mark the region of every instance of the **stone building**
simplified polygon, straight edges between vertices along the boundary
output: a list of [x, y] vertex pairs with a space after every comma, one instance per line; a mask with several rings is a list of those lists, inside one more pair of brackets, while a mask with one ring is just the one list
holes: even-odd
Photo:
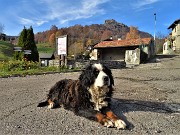
[[154, 41], [150, 38], [140, 38], [136, 39], [132, 39], [124, 40], [118, 39], [120, 40], [103, 41], [97, 44], [93, 47], [93, 52], [92, 50], [91, 56], [90, 54], [92, 60], [109, 60], [116, 61], [125, 61], [126, 51], [129, 50], [134, 50], [139, 49], [140, 51], [141, 60], [146, 60], [150, 58], [150, 57], [155, 55]]

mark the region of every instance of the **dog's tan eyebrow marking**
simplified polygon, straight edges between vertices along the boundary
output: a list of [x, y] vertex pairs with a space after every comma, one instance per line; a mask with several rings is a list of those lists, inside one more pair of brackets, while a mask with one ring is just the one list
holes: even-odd
[[104, 70], [103, 69], [102, 65], [100, 64], [94, 64], [93, 66], [100, 71]]

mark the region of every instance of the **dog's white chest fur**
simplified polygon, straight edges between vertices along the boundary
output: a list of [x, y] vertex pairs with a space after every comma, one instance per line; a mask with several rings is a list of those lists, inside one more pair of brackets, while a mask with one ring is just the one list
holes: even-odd
[[94, 109], [98, 111], [103, 107], [104, 107], [108, 106], [108, 102], [106, 100], [105, 102], [106, 94], [109, 90], [110, 89], [106, 86], [102, 87], [94, 87], [94, 85], [90, 87], [89, 90], [89, 91], [91, 95], [91, 102], [94, 103]]

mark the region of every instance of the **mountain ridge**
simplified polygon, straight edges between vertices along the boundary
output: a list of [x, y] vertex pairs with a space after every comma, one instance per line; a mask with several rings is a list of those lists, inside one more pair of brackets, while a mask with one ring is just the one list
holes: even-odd
[[[111, 37], [114, 40], [121, 38], [119, 39], [124, 39], [126, 38], [126, 34], [130, 31], [130, 27], [122, 23], [120, 23], [113, 19], [109, 19], [111, 20], [105, 20], [104, 24], [95, 24], [87, 25], [83, 26], [79, 24], [76, 24], [76, 25], [64, 28], [59, 28], [54, 25], [53, 24], [49, 31], [48, 29], [47, 31], [39, 32], [36, 34], [35, 35], [35, 39], [36, 43], [45, 43], [49, 42], [49, 46], [54, 47], [55, 47], [55, 38], [59, 36], [68, 35], [68, 47], [70, 52], [68, 53], [73, 54], [74, 52], [75, 47], [76, 49], [76, 53], [82, 53], [85, 49], [87, 47], [90, 45], [92, 45], [100, 42]], [[151, 37], [152, 39], [152, 35], [146, 32], [140, 31], [138, 30], [139, 37], [142, 38]]]
[[[59, 31], [60, 35], [57, 36], [66, 35], [68, 35], [76, 38], [80, 38], [80, 39], [84, 37], [92, 39], [93, 36], [91, 35], [98, 36], [97, 40], [99, 40], [100, 41], [104, 31], [109, 31], [111, 32], [111, 36], [115, 38], [113, 39], [122, 38], [120, 39], [125, 39], [127, 33], [129, 32], [130, 28], [130, 27], [125, 24], [117, 22], [117, 21], [113, 19], [109, 19], [104, 21], [104, 24], [95, 24], [87, 25], [83, 26], [79, 24], [77, 24], [73, 26], [61, 28], [54, 30], [52, 27], [54, 26], [57, 27], [54, 25], [53, 24], [50, 30], [42, 31], [44, 32], [39, 32], [35, 34], [35, 40], [38, 42], [46, 42], [49, 40], [45, 38], [49, 38], [49, 37], [53, 32], [57, 33], [55, 32]], [[148, 37], [153, 37], [152, 35], [147, 32], [142, 31], [138, 30], [139, 34], [141, 38]], [[44, 36], [44, 39], [43, 39], [39, 39], [40, 36], [42, 38], [41, 35], [45, 35]], [[76, 32], [76, 36], [75, 34]], [[80, 32], [82, 33], [79, 33]], [[85, 36], [82, 36], [83, 35]]]

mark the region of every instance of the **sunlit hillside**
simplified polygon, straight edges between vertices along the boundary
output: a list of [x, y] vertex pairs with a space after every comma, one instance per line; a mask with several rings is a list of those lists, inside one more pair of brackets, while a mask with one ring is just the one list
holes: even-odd
[[12, 59], [13, 55], [13, 44], [9, 43], [5, 41], [0, 41], [0, 61]]
[[55, 48], [50, 47], [48, 43], [38, 43], [40, 44], [36, 44], [37, 48], [39, 53], [53, 53], [55, 50]]

